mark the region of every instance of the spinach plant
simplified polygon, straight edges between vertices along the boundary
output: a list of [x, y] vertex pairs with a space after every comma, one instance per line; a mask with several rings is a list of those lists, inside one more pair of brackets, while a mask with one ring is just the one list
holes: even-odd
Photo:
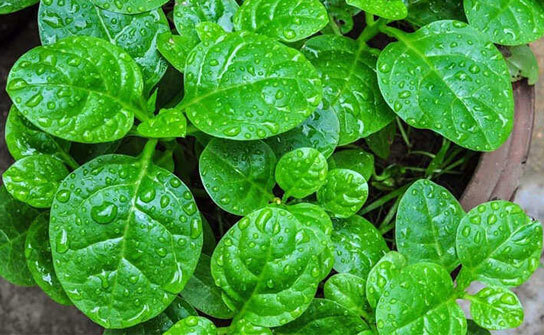
[[[472, 151], [491, 151], [501, 147], [512, 131], [514, 113], [512, 82], [527, 77], [534, 84], [539, 69], [527, 43], [544, 36], [544, 6], [540, 0], [442, 0], [184, 0], [173, 4], [166, 0], [58, 0], [26, 1], [0, 0], [0, 13], [9, 13], [39, 2], [38, 23], [42, 44], [21, 56], [8, 75], [7, 91], [13, 103], [5, 127], [6, 145], [16, 162], [4, 173], [0, 196], [0, 276], [16, 285], [37, 285], [57, 303], [75, 306], [109, 334], [244, 334], [465, 335], [518, 327], [523, 321], [523, 307], [511, 289], [526, 282], [539, 265], [543, 239], [541, 224], [527, 216], [518, 205], [497, 199], [466, 212], [450, 191], [437, 184], [445, 176], [471, 172], [465, 166], [476, 158]], [[412, 166], [389, 160], [398, 137], [408, 155], [418, 155], [425, 166]], [[470, 320], [456, 302], [462, 298], [470, 302]], [[469, 285], [477, 280], [486, 286], [474, 293]], [[418, 150], [421, 144], [431, 143], [433, 149]]]

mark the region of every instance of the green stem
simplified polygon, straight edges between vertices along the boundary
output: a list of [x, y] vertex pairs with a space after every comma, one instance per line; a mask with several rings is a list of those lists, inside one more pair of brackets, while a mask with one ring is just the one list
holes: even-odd
[[400, 202], [401, 197], [399, 196], [389, 211], [387, 215], [379, 226], [379, 230], [382, 235], [383, 235], [389, 232], [395, 226], [395, 222], [393, 220], [397, 212]]
[[361, 45], [366, 45], [366, 41], [367, 42], [373, 38], [379, 33], [380, 33], [380, 27], [386, 24], [388, 22], [382, 19], [378, 19], [376, 22], [372, 20], [370, 24], [369, 25], [369, 22], [360, 35], [357, 39], [358, 43]]
[[381, 32], [391, 37], [401, 41], [405, 41], [407, 38], [408, 33], [405, 32], [401, 30], [390, 26], [384, 25], [383, 25], [379, 27], [380, 32]]
[[369, 205], [362, 209], [358, 214], [362, 215], [366, 214], [382, 206], [392, 200], [404, 194], [404, 193], [412, 184], [413, 183], [409, 183], [383, 196]]
[[149, 139], [145, 145], [140, 157], [141, 161], [148, 162], [152, 159], [155, 152], [156, 144], [157, 146], [158, 140], [156, 139]]
[[186, 131], [186, 136], [191, 136], [197, 133], [202, 132], [200, 130], [193, 125], [188, 123]]
[[396, 117], [396, 121], [402, 137], [404, 141], [408, 148], [411, 148], [412, 146], [411, 142], [410, 141], [399, 117]]
[[335, 21], [333, 15], [329, 13], [329, 25], [333, 31], [335, 35], [339, 36], [343, 36], [343, 35]]
[[79, 163], [70, 155], [66, 152], [64, 150], [60, 150], [60, 155], [61, 157], [68, 166], [73, 170], [74, 170], [80, 167]]

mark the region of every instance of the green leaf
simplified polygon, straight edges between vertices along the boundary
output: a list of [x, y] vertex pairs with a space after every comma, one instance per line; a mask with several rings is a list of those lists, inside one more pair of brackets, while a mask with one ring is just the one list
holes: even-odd
[[321, 101], [322, 87], [316, 71], [310, 63], [296, 50], [287, 47], [266, 37], [246, 32], [230, 33], [215, 43], [201, 43], [189, 55], [185, 75], [185, 97], [182, 104], [190, 121], [200, 130], [212, 136], [239, 140], [261, 139], [279, 134], [298, 126], [315, 110]]
[[129, 328], [121, 329], [106, 329], [102, 335], [162, 335], [172, 327], [176, 323], [181, 320], [190, 316], [197, 316], [197, 313], [192, 306], [177, 296], [172, 303], [160, 314], [156, 317], [148, 321]]
[[343, 218], [347, 218], [358, 212], [366, 201], [368, 196], [368, 185], [365, 179], [358, 173], [354, 171], [346, 169], [334, 169], [328, 172], [326, 183], [317, 191], [317, 199], [319, 204], [325, 209], [330, 212], [336, 217]]
[[493, 285], [508, 286], [518, 286], [525, 282], [539, 266], [539, 261], [542, 250], [542, 225], [525, 214], [518, 205], [504, 201], [493, 201], [479, 206], [471, 210], [459, 224], [456, 243], [458, 255], [464, 270], [474, 279]]
[[338, 118], [334, 112], [328, 111], [319, 108], [312, 114], [301, 124], [295, 128], [282, 134], [272, 137], [266, 139], [266, 143], [270, 145], [277, 157], [281, 157], [291, 151], [300, 148], [310, 147], [318, 150], [326, 157], [331, 156], [339, 142], [340, 131]]
[[377, 156], [384, 160], [388, 158], [391, 152], [391, 146], [394, 140], [397, 131], [397, 127], [395, 122], [390, 122], [389, 124], [379, 131], [375, 133], [370, 135], [365, 139], [366, 143], [372, 152]]
[[168, 138], [185, 137], [187, 128], [187, 121], [182, 111], [175, 108], [169, 109], [161, 109], [158, 115], [139, 124], [137, 128], [137, 131], [139, 135], [150, 138]]
[[245, 320], [246, 319], [242, 319], [233, 322], [229, 328], [229, 335], [273, 335], [270, 329], [254, 325]]
[[73, 305], [67, 296], [58, 279], [55, 272], [51, 252], [51, 247], [49, 241], [49, 213], [41, 213], [31, 224], [27, 232], [24, 252], [26, 259], [28, 268], [37, 285], [52, 299], [56, 302], [63, 305]]
[[505, 59], [509, 68], [512, 81], [517, 81], [523, 78], [528, 78], [529, 85], [535, 85], [539, 78], [539, 67], [537, 58], [531, 49], [528, 45], [522, 45], [518, 46], [514, 46], [507, 49], [509, 54], [506, 55]]
[[467, 335], [491, 335], [491, 333], [487, 330], [479, 326], [472, 320], [467, 320]]
[[544, 5], [541, 0], [511, 0], [507, 1], [481, 0], [463, 0], [465, 13], [471, 26], [485, 34], [489, 39], [495, 43], [503, 45], [516, 45], [525, 44], [537, 40], [544, 35]]
[[246, 319], [255, 325], [267, 327], [275, 327], [286, 323], [300, 316], [309, 305], [317, 290], [317, 286], [324, 276], [319, 257], [321, 253], [327, 250], [315, 233], [286, 210], [272, 207], [256, 211], [241, 220], [227, 232], [219, 243], [212, 257], [211, 270], [216, 283], [223, 289], [225, 302], [236, 309], [238, 317]]
[[306, 42], [302, 50], [304, 54], [316, 68], [322, 79], [324, 88], [323, 95], [324, 109], [335, 112], [339, 118], [340, 126], [340, 145], [348, 144], [382, 129], [393, 119], [394, 115], [381, 96], [378, 85], [375, 68], [376, 64], [376, 58], [363, 44], [359, 45], [354, 40], [344, 37], [329, 35], [321, 35], [313, 38]]
[[329, 167], [332, 169], [336, 168], [347, 169], [357, 172], [362, 175], [364, 179], [368, 181], [373, 175], [375, 170], [374, 167], [374, 156], [360, 149], [350, 149], [336, 152], [329, 160]]
[[157, 50], [157, 38], [159, 34], [169, 31], [168, 22], [162, 10], [159, 9], [135, 15], [120, 14], [101, 9], [86, 0], [50, 0], [41, 3], [38, 18], [41, 40], [43, 45], [53, 44], [65, 37], [72, 36], [91, 36], [103, 39], [125, 50], [136, 62], [141, 67], [147, 93], [157, 84], [166, 71], [167, 64], [160, 56]]
[[222, 301], [222, 291], [215, 283], [211, 273], [211, 257], [201, 253], [199, 262], [192, 277], [190, 278], [181, 294], [182, 297], [194, 307], [205, 314], [218, 319], [229, 319], [234, 317], [234, 312]]
[[161, 7], [170, 0], [127, 0], [123, 1], [113, 0], [89, 0], [94, 4], [104, 9], [114, 12], [128, 14], [135, 14], [147, 12]]
[[357, 7], [364, 11], [387, 19], [394, 20], [400, 20], [406, 18], [408, 12], [406, 6], [402, 0], [346, 0], [347, 4]]
[[195, 29], [199, 38], [203, 42], [207, 42], [214, 43], [225, 37], [227, 33], [219, 24], [212, 22], [202, 22], [197, 25]]
[[164, 32], [159, 35], [157, 39], [157, 47], [162, 56], [177, 70], [183, 73], [185, 70], [186, 59], [191, 50], [197, 45], [199, 41], [189, 38], [185, 35], [181, 36], [172, 34], [171, 32]]
[[217, 329], [215, 325], [209, 320], [203, 317], [199, 316], [190, 316], [178, 322], [169, 330], [163, 334], [166, 335], [217, 335]]
[[324, 286], [324, 294], [325, 298], [336, 302], [358, 315], [367, 315], [369, 307], [365, 294], [365, 281], [363, 278], [347, 273], [339, 273], [329, 278]]
[[284, 155], [278, 162], [275, 172], [275, 178], [277, 183], [285, 192], [284, 198], [293, 197], [300, 199], [309, 196], [318, 190], [325, 182], [327, 177], [328, 167], [326, 158], [317, 150], [312, 148], [298, 148]]
[[239, 7], [235, 0], [187, 0], [176, 3], [173, 14], [174, 22], [177, 30], [181, 35], [189, 38], [198, 40], [198, 36], [196, 32], [196, 27], [199, 23], [206, 22], [211, 22], [219, 24], [226, 32], [233, 32], [233, 17]]
[[362, 217], [355, 215], [347, 219], [339, 220], [334, 220], [334, 229], [332, 235], [332, 240], [336, 248], [334, 269], [340, 273], [349, 273], [360, 277], [366, 279], [371, 270], [376, 264], [389, 250], [388, 246], [378, 230], [368, 221]]
[[523, 323], [524, 315], [523, 308], [516, 294], [506, 288], [496, 287], [486, 287], [481, 290], [475, 295], [466, 296], [467, 299], [471, 301], [470, 312], [476, 323], [485, 328], [493, 330], [501, 330], [505, 329], [516, 328]]
[[37, 128], [25, 118], [20, 113], [15, 106], [12, 106], [8, 115], [5, 127], [5, 136], [6, 144], [10, 153], [15, 160], [38, 154], [45, 154], [52, 155], [60, 159], [65, 157], [70, 148], [70, 143], [66, 141], [54, 137], [49, 134], [44, 132]]
[[257, 209], [262, 208], [275, 198], [272, 191], [275, 184], [274, 175], [274, 170], [276, 163], [276, 157], [267, 144], [261, 141], [237, 142], [219, 139], [213, 139], [206, 147], [200, 156], [199, 165], [201, 179], [206, 190], [214, 202], [225, 211], [238, 215], [246, 215]]
[[465, 217], [465, 212], [455, 197], [445, 188], [426, 179], [419, 180], [410, 186], [402, 197], [397, 211], [395, 235], [398, 251], [406, 257], [409, 263], [432, 262], [443, 265], [450, 273], [460, 264], [456, 251], [456, 232], [460, 222]]
[[415, 25], [420, 27], [431, 23], [435, 21], [443, 20], [447, 19], [451, 20], [466, 21], [466, 19], [463, 8], [463, 0], [405, 0], [404, 1], [408, 8], [408, 16], [406, 20]]
[[37, 208], [47, 208], [51, 207], [54, 196], [61, 182], [69, 173], [64, 164], [55, 157], [47, 155], [33, 155], [21, 159], [16, 162], [2, 175], [2, 179], [7, 190], [16, 199]]
[[12, 13], [33, 5], [39, 2], [39, 0], [0, 0], [0, 14], [7, 14]]
[[445, 20], [432, 23], [411, 34], [387, 30], [401, 40], [387, 46], [380, 55], [378, 62], [378, 76], [381, 91], [387, 102], [402, 119], [415, 128], [431, 129], [457, 144], [468, 149], [482, 151], [493, 151], [502, 145], [510, 135], [512, 129], [514, 105], [512, 89], [506, 64], [498, 49], [480, 32], [462, 22]]
[[21, 286], [34, 286], [35, 282], [28, 268], [24, 253], [27, 234], [27, 230], [32, 222], [39, 214], [37, 210], [25, 204], [14, 199], [2, 185], [0, 188], [0, 276], [13, 284]]
[[415, 334], [452, 335], [466, 335], [467, 326], [464, 314], [460, 307], [456, 304], [453, 283], [449, 273], [440, 265], [432, 263], [420, 263], [408, 266], [402, 269], [399, 275], [392, 279], [387, 288], [388, 294], [381, 297], [377, 306], [376, 313], [377, 327], [380, 334], [410, 335]]
[[69, 297], [79, 309], [95, 322], [107, 328], [126, 328], [148, 320], [156, 316], [166, 308], [182, 290], [195, 269], [202, 246], [202, 232], [200, 215], [190, 191], [178, 178], [169, 172], [150, 163], [152, 152], [147, 145], [140, 159], [122, 155], [112, 155], [99, 157], [76, 170], [63, 182], [56, 195], [51, 212], [50, 237], [57, 274]]
[[52, 45], [36, 47], [25, 54], [17, 61], [9, 74], [7, 88], [8, 93], [21, 113], [37, 127], [53, 135], [68, 140], [87, 143], [107, 142], [122, 138], [132, 127], [134, 115], [145, 114], [145, 108], [142, 104], [143, 79], [138, 66], [125, 51], [103, 40], [92, 37], [68, 37]]
[[305, 313], [294, 321], [282, 327], [275, 329], [274, 334], [281, 335], [313, 335], [317, 334], [340, 335], [355, 335], [365, 330], [369, 329], [368, 325], [356, 314], [350, 311], [341, 305], [333, 301], [325, 299], [319, 299], [315, 298]]
[[310, 36], [318, 32], [327, 25], [329, 21], [326, 9], [319, 0], [307, 0], [303, 1], [287, 0], [246, 0], [235, 15], [234, 20], [235, 30], [242, 30], [251, 31], [287, 42], [293, 42], [301, 40]]
[[381, 258], [372, 268], [368, 275], [366, 286], [366, 294], [369, 305], [375, 310], [379, 300], [386, 290], [387, 284], [400, 273], [401, 269], [407, 265], [407, 260], [403, 255], [395, 251], [390, 251]]

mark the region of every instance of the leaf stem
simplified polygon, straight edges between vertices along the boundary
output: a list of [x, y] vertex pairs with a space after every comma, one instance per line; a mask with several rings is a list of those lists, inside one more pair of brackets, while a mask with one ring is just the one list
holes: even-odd
[[379, 26], [379, 31], [391, 37], [401, 41], [405, 41], [408, 34], [408, 33], [405, 32], [399, 29], [390, 26], [384, 25]]
[[63, 150], [60, 150], [60, 155], [66, 164], [73, 170], [75, 170], [80, 167], [79, 163], [69, 154]]
[[329, 18], [329, 25], [334, 33], [335, 35], [339, 36], [343, 36], [343, 35], [340, 30], [334, 19], [333, 15], [330, 13], [328, 14]]
[[[393, 220], [397, 212], [400, 202], [401, 198], [402, 197], [398, 196], [395, 202], [382, 222], [379, 226], [378, 228], [381, 234], [383, 235], [389, 232], [395, 226], [395, 222]], [[391, 224], [392, 220], [394, 222]]]
[[396, 121], [400, 132], [403, 139], [408, 148], [412, 148], [412, 145], [408, 137], [404, 127], [399, 117], [396, 117]]
[[388, 23], [388, 21], [382, 18], [375, 20], [373, 15], [365, 12], [366, 22], [366, 26], [360, 35], [357, 39], [357, 42], [361, 45], [366, 45], [366, 41], [367, 42], [376, 36], [380, 32], [380, 28]]
[[144, 147], [144, 148], [140, 156], [141, 161], [147, 162], [151, 160], [155, 152], [155, 149], [158, 142], [158, 139], [152, 139], [148, 140]]

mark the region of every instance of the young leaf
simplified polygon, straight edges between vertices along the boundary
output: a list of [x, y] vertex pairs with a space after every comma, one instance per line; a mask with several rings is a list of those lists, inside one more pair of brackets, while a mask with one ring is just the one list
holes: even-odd
[[489, 330], [482, 328], [478, 325], [472, 320], [467, 320], [467, 335], [491, 335], [491, 332], [490, 334]]
[[157, 50], [157, 38], [159, 34], [169, 31], [168, 22], [162, 10], [158, 9], [135, 15], [121, 14], [102, 9], [86, 0], [51, 0], [41, 2], [38, 19], [41, 40], [43, 45], [53, 44], [65, 37], [72, 36], [91, 36], [103, 39], [125, 50], [136, 62], [141, 68], [147, 92], [157, 84], [166, 71], [167, 64], [160, 56]]
[[12, 13], [33, 5], [39, 2], [39, 0], [1, 0], [0, 3], [0, 15], [3, 14], [7, 14]]
[[378, 230], [367, 220], [357, 215], [355, 215], [347, 219], [334, 221], [334, 228], [332, 236], [332, 240], [336, 248], [334, 269], [338, 272], [343, 273], [350, 273], [366, 279], [370, 271], [375, 265], [389, 250], [385, 241]]
[[367, 136], [381, 129], [391, 121], [394, 116], [380, 94], [375, 70], [376, 58], [362, 45], [358, 45], [355, 41], [348, 38], [330, 35], [321, 35], [313, 38], [306, 42], [301, 50], [304, 54], [316, 68], [323, 81], [324, 88], [323, 95], [324, 109], [335, 112], [339, 118], [340, 126], [340, 145], [345, 145]]
[[5, 127], [5, 136], [6, 144], [11, 155], [16, 160], [29, 156], [40, 154], [46, 154], [54, 156], [61, 160], [65, 157], [70, 148], [70, 143], [66, 141], [62, 140], [42, 131], [37, 128], [25, 118], [20, 113], [15, 106], [12, 106], [9, 112]]
[[379, 300], [384, 293], [389, 282], [399, 274], [402, 269], [407, 265], [407, 259], [401, 254], [394, 251], [390, 251], [381, 258], [371, 270], [368, 275], [366, 286], [366, 295], [369, 305], [375, 310]]
[[206, 147], [200, 156], [199, 165], [201, 179], [206, 190], [214, 202], [225, 211], [238, 215], [246, 215], [257, 209], [262, 208], [274, 199], [272, 191], [275, 184], [274, 175], [274, 170], [276, 163], [276, 157], [267, 144], [261, 141], [241, 142], [236, 142], [219, 139], [213, 139]]
[[388, 45], [380, 55], [378, 62], [378, 76], [381, 91], [387, 102], [402, 119], [412, 126], [418, 128], [431, 129], [459, 145], [472, 150], [491, 151], [501, 146], [509, 136], [512, 130], [514, 105], [512, 89], [506, 64], [498, 49], [480, 32], [462, 22], [445, 20], [432, 23], [411, 34], [392, 32], [400, 41]]
[[395, 237], [398, 251], [406, 257], [409, 263], [428, 262], [433, 262], [443, 265], [448, 271], [452, 271], [460, 264], [456, 251], [456, 234], [458, 225], [464, 217], [465, 213], [458, 201], [448, 190], [428, 180], [419, 180], [408, 188], [401, 200], [397, 211]]
[[466, 19], [463, 8], [463, 0], [405, 0], [404, 1], [408, 8], [408, 15], [406, 20], [415, 25], [421, 27], [436, 21], [443, 20], [456, 20], [466, 22]]
[[37, 210], [25, 204], [14, 199], [7, 191], [4, 186], [0, 186], [0, 276], [13, 284], [23, 286], [34, 286], [35, 282], [28, 268], [24, 253], [27, 234], [27, 230], [32, 222], [39, 214]]
[[343, 306], [352, 312], [358, 315], [367, 315], [369, 308], [369, 306], [365, 296], [365, 281], [363, 278], [347, 273], [339, 273], [329, 278], [324, 286], [324, 294], [325, 298], [334, 301]]
[[501, 330], [505, 329], [516, 328], [523, 323], [524, 315], [523, 308], [516, 294], [506, 288], [496, 287], [486, 287], [476, 294], [466, 297], [471, 301], [470, 310], [472, 316], [475, 322], [481, 326], [491, 330]]
[[518, 286], [525, 282], [539, 266], [539, 261], [542, 250], [542, 225], [528, 217], [518, 205], [504, 201], [493, 201], [479, 206], [471, 210], [459, 224], [456, 243], [458, 255], [464, 270], [475, 279], [492, 285], [507, 286]]
[[189, 55], [185, 75], [185, 95], [182, 105], [191, 121], [198, 129], [212, 136], [238, 140], [262, 139], [287, 131], [299, 125], [316, 109], [321, 100], [322, 87], [316, 71], [310, 63], [296, 50], [287, 47], [266, 37], [246, 32], [230, 33], [223, 39], [214, 43], [201, 43]]
[[334, 169], [328, 172], [326, 183], [317, 191], [317, 198], [318, 202], [323, 208], [332, 213], [335, 217], [342, 218], [347, 218], [356, 213], [363, 205], [366, 201], [368, 196], [368, 185], [365, 179], [357, 172], [346, 169]]
[[185, 71], [186, 59], [191, 50], [199, 43], [198, 39], [189, 38], [187, 35], [175, 35], [170, 32], [164, 32], [157, 37], [157, 47], [162, 56], [177, 70], [182, 73]]
[[52, 299], [56, 302], [63, 305], [72, 305], [72, 303], [66, 294], [57, 277], [54, 269], [49, 238], [49, 213], [42, 213], [33, 221], [28, 230], [25, 245], [25, 254], [28, 268], [37, 285]]
[[357, 7], [364, 11], [387, 19], [394, 20], [400, 20], [406, 18], [408, 12], [405, 3], [401, 0], [346, 0], [347, 4]]
[[246, 0], [235, 15], [234, 20], [235, 30], [242, 30], [251, 31], [287, 42], [293, 42], [301, 40], [310, 36], [320, 31], [329, 21], [326, 9], [319, 0]]
[[175, 26], [180, 35], [198, 39], [195, 28], [199, 23], [206, 22], [211, 22], [219, 24], [226, 32], [233, 32], [233, 25], [232, 20], [239, 7], [235, 0], [187, 0], [185, 1], [176, 2], [173, 15]]
[[156, 317], [148, 321], [129, 328], [121, 329], [106, 329], [102, 335], [162, 335], [172, 327], [176, 323], [181, 320], [190, 316], [196, 316], [198, 315], [194, 308], [182, 299], [177, 296], [172, 303], [160, 314]]
[[309, 305], [317, 290], [318, 283], [323, 279], [323, 269], [318, 257], [326, 249], [313, 231], [298, 221], [296, 217], [282, 209], [271, 207], [256, 211], [241, 220], [227, 232], [219, 243], [212, 257], [211, 270], [216, 283], [224, 292], [223, 298], [228, 305], [236, 308], [239, 318], [244, 318], [255, 325], [273, 327], [284, 324], [300, 316]]
[[[190, 191], [176, 176], [150, 163], [153, 147], [145, 147], [143, 156], [138, 159], [122, 155], [112, 155], [99, 157], [76, 170], [63, 182], [56, 195], [51, 211], [50, 236], [55, 267], [58, 276], [69, 297], [79, 309], [95, 322], [107, 328], [126, 328], [151, 319], [167, 307], [182, 290], [196, 267], [202, 245], [202, 232], [200, 215]], [[129, 297], [124, 292], [133, 292]], [[85, 266], [75, 265], [84, 262]]]
[[15, 64], [8, 77], [7, 91], [17, 107], [26, 118], [39, 128], [51, 134], [64, 139], [87, 143], [107, 142], [122, 138], [132, 127], [134, 115], [145, 115], [145, 109], [142, 105], [143, 80], [138, 66], [125, 51], [103, 40], [92, 37], [68, 37], [52, 45], [37, 47], [24, 54]]
[[284, 155], [278, 162], [275, 172], [275, 178], [277, 183], [285, 192], [285, 198], [292, 196], [299, 199], [309, 196], [318, 190], [325, 182], [327, 177], [328, 167], [326, 158], [317, 150], [312, 148], [298, 148]]
[[166, 332], [165, 331], [164, 335], [217, 335], [217, 330], [215, 325], [209, 320], [203, 317], [199, 316], [191, 316], [179, 321]]
[[506, 55], [505, 59], [509, 68], [512, 81], [517, 81], [523, 78], [528, 78], [529, 85], [534, 85], [538, 81], [539, 75], [539, 69], [538, 60], [529, 45], [521, 45], [508, 48], [509, 55]]
[[222, 291], [215, 283], [211, 273], [211, 257], [201, 253], [199, 262], [192, 277], [190, 278], [181, 294], [181, 296], [195, 308], [209, 316], [220, 319], [229, 319], [234, 317], [234, 312], [222, 301]]
[[440, 265], [432, 263], [420, 263], [408, 266], [402, 269], [399, 275], [393, 278], [387, 288], [388, 294], [381, 297], [378, 303], [376, 311], [377, 328], [380, 334], [417, 334], [450, 335], [465, 335], [467, 330], [467, 323], [463, 312], [460, 307], [456, 304], [452, 279], [447, 271]]
[[489, 39], [495, 43], [503, 45], [515, 45], [526, 44], [536, 40], [544, 35], [544, 4], [539, 0], [512, 0], [508, 1], [482, 0], [463, 0], [465, 13], [471, 26], [485, 34]]
[[161, 7], [170, 0], [127, 0], [123, 1], [115, 0], [90, 0], [91, 2], [104, 9], [114, 12], [128, 14], [135, 14], [147, 12]]
[[328, 161], [330, 170], [331, 169], [339, 168], [344, 169], [349, 169], [359, 173], [363, 176], [366, 181], [370, 180], [374, 173], [374, 156], [360, 149], [350, 149], [336, 152]]
[[275, 330], [274, 334], [281, 335], [290, 335], [294, 334], [301, 335], [307, 335], [324, 334], [335, 335], [358, 334], [363, 331], [369, 329], [368, 325], [356, 314], [350, 311], [341, 305], [333, 301], [325, 299], [314, 299], [309, 307], [304, 314], [292, 322]]
[[168, 138], [185, 137], [187, 128], [187, 121], [182, 111], [175, 108], [169, 109], [161, 109], [158, 115], [139, 124], [137, 128], [138, 134], [144, 137], [153, 138]]
[[315, 112], [308, 117], [304, 122], [295, 128], [285, 133], [265, 139], [266, 143], [270, 145], [277, 157], [281, 157], [291, 151], [300, 148], [310, 147], [318, 150], [327, 158], [332, 155], [339, 142], [340, 131], [338, 118], [334, 112], [325, 110], [318, 108]]
[[365, 140], [366, 143], [370, 149], [374, 154], [382, 159], [386, 160], [389, 156], [391, 152], [391, 145], [393, 142], [397, 131], [397, 127], [395, 122], [390, 122], [389, 124], [379, 131], [366, 137]]
[[50, 155], [33, 155], [21, 159], [16, 162], [2, 175], [2, 179], [7, 190], [16, 199], [37, 208], [47, 208], [51, 207], [54, 196], [61, 182], [69, 173], [69, 172], [62, 162]]

